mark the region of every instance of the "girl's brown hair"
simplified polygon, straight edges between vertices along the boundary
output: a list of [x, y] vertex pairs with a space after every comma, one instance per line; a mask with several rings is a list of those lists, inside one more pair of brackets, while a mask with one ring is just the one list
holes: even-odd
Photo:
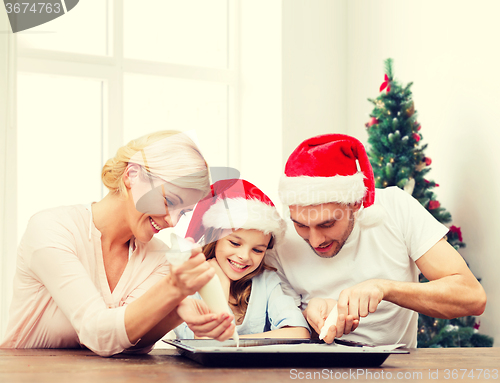
[[[265, 255], [259, 266], [254, 271], [235, 281], [231, 281], [230, 286], [230, 296], [234, 297], [236, 301], [235, 305], [241, 312], [244, 317], [248, 306], [252, 283], [252, 278], [264, 272], [264, 270], [276, 271], [276, 268], [270, 266], [265, 263]], [[203, 252], [207, 260], [215, 258], [215, 252], [217, 241], [225, 236], [222, 229], [208, 228], [204, 236], [204, 242], [206, 243], [203, 247]], [[272, 234], [266, 249], [272, 249], [274, 245], [275, 239]]]

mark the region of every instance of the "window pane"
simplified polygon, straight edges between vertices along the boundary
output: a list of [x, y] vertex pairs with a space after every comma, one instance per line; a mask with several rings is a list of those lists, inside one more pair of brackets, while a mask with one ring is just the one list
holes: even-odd
[[42, 49], [86, 54], [101, 55], [109, 55], [108, 48], [108, 33], [111, 29], [111, 24], [108, 22], [110, 11], [109, 5], [111, 0], [82, 0], [77, 3], [77, 5], [66, 14], [46, 23], [30, 29], [17, 33], [19, 46], [23, 48]]
[[102, 81], [53, 76], [20, 73], [18, 79], [18, 239], [24, 232], [29, 218], [36, 212], [46, 208], [80, 203], [84, 204], [100, 200], [102, 194], [100, 176], [102, 165], [102, 99], [103, 85]]
[[[124, 79], [124, 138], [126, 142], [148, 133], [160, 130], [176, 130], [192, 132], [209, 166], [227, 166], [228, 148], [228, 136], [227, 132], [228, 124], [227, 114], [228, 94], [228, 86], [224, 84], [135, 74], [125, 74]], [[170, 244], [170, 232], [174, 231], [183, 237], [192, 214], [187, 214], [179, 222], [174, 229], [163, 230], [155, 236]]]
[[151, 132], [161, 130], [179, 130], [183, 131], [194, 130], [202, 153], [210, 166], [227, 166], [227, 143], [228, 139], [227, 130], [227, 102], [228, 86], [224, 84], [135, 74], [126, 74], [124, 80], [124, 136], [125, 142]]
[[141, 0], [124, 0], [124, 56], [128, 58], [216, 68], [227, 69], [228, 11], [227, 0]]

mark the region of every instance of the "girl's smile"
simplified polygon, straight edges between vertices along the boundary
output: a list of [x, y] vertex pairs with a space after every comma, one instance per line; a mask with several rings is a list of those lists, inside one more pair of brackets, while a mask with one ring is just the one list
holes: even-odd
[[229, 264], [234, 271], [238, 272], [242, 272], [246, 270], [251, 265], [245, 265], [237, 262], [230, 259], [228, 259]]
[[271, 238], [271, 234], [265, 234], [258, 230], [250, 230], [240, 229], [218, 240], [215, 249], [215, 256], [219, 265], [228, 278], [232, 280], [238, 280], [252, 272], [259, 267], [264, 257], [268, 245]]

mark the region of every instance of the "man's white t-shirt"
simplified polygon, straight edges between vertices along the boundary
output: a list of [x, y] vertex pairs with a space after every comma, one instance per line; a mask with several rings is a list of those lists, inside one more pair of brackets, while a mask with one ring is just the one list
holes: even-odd
[[[309, 300], [315, 297], [338, 299], [340, 291], [370, 279], [385, 279], [406, 282], [418, 282], [418, 269], [414, 262], [447, 234], [448, 229], [440, 223], [415, 199], [397, 187], [376, 190], [375, 204], [384, 207], [385, 217], [379, 224], [369, 227], [364, 227], [356, 220], [352, 232], [340, 252], [332, 258], [320, 258], [297, 233], [291, 221], [284, 242], [266, 254], [266, 262], [277, 268], [284, 292], [294, 297], [301, 309], [305, 309]], [[360, 325], [353, 333], [343, 336], [343, 339], [372, 344], [387, 344], [402, 343], [409, 347], [417, 347], [417, 313], [383, 300], [375, 312], [360, 320]]]

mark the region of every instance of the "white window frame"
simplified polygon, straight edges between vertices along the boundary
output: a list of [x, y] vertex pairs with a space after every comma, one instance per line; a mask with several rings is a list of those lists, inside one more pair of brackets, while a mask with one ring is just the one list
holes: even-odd
[[[4, 33], [0, 36], [0, 56], [1, 60], [0, 65], [0, 159], [0, 280], [0, 341], [2, 338], [7, 324], [8, 308], [12, 294], [12, 283], [15, 266], [17, 239], [17, 168], [16, 164], [17, 154], [17, 146], [16, 123], [17, 118], [16, 99], [16, 86], [17, 82], [16, 63], [16, 42], [15, 35]], [[0, 31], [7, 31], [10, 27], [6, 11], [0, 18]], [[1, 5], [0, 12], [4, 11]]]

